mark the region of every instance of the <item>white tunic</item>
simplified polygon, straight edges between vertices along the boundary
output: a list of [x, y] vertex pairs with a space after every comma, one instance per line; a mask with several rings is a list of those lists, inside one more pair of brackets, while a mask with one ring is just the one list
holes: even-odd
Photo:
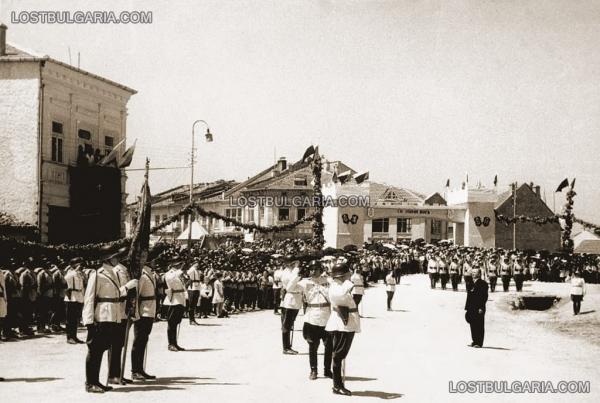
[[354, 284], [354, 288], [352, 290], [352, 294], [355, 295], [364, 295], [364, 280], [362, 275], [358, 273], [354, 273], [351, 277], [350, 281]]
[[0, 318], [4, 318], [7, 314], [7, 297], [5, 281], [5, 276], [2, 270], [0, 270]]
[[327, 323], [331, 313], [330, 304], [328, 298], [328, 282], [326, 278], [322, 277], [319, 277], [315, 280], [312, 278], [303, 279], [297, 283], [302, 288], [304, 297], [307, 303], [307, 308], [304, 317], [304, 321], [313, 325], [324, 327]]
[[67, 292], [64, 298], [64, 301], [69, 302], [73, 302], [84, 303], [84, 281], [82, 273], [75, 269], [71, 268], [65, 276], [65, 280], [67, 285]]
[[181, 305], [186, 306], [187, 295], [183, 281], [181, 280], [181, 276], [182, 272], [174, 269], [170, 269], [165, 275], [165, 282], [167, 286], [166, 295], [165, 299], [163, 304], [168, 306]]
[[391, 273], [387, 275], [385, 279], [386, 285], [386, 291], [390, 292], [394, 292], [396, 287], [396, 281], [393, 275]]
[[571, 289], [570, 294], [573, 295], [585, 295], [585, 282], [583, 278], [573, 277], [571, 280]]
[[286, 268], [283, 272], [282, 277], [282, 285], [286, 292], [284, 297], [281, 303], [281, 308], [292, 309], [299, 309], [303, 306], [302, 299], [302, 288], [298, 284], [300, 279], [298, 275], [299, 269], [295, 268], [292, 270]]
[[188, 290], [196, 291], [200, 291], [200, 273], [197, 265], [194, 265], [188, 269], [187, 274], [190, 280], [190, 282], [188, 286]]
[[[327, 323], [326, 328], [327, 331], [339, 331], [360, 333], [360, 317], [355, 303], [350, 293], [353, 286], [352, 282], [346, 281], [342, 283], [337, 280], [335, 280], [330, 283], [329, 290], [329, 298], [333, 311]], [[344, 306], [350, 308], [348, 323], [345, 325], [341, 317], [335, 310], [338, 306]]]
[[119, 322], [124, 319], [121, 315], [121, 307], [120, 299], [128, 294], [125, 286], [119, 286], [117, 276], [111, 266], [107, 264], [103, 264], [101, 268], [92, 272], [88, 281], [84, 299], [84, 303], [82, 315], [84, 325], [87, 325], [100, 322]]
[[214, 281], [213, 286], [213, 290], [214, 288], [212, 303], [216, 304], [217, 303], [223, 303], [224, 301], [223, 286], [220, 280], [218, 279]]
[[138, 285], [138, 303], [137, 316], [154, 318], [156, 313], [156, 283], [155, 278], [150, 268], [144, 265]]

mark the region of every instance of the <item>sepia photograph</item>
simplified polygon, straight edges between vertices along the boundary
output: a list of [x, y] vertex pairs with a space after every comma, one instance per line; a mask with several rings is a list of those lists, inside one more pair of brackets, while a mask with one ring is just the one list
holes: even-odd
[[54, 402], [266, 402], [500, 402], [600, 402], [600, 0], [0, 0], [0, 399], [3, 403]]

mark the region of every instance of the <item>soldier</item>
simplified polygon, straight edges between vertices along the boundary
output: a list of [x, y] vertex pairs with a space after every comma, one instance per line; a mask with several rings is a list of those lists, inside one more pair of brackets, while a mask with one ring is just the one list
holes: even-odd
[[188, 310], [188, 316], [190, 325], [198, 325], [195, 319], [197, 307], [200, 295], [200, 288], [201, 282], [200, 280], [201, 274], [199, 270], [199, 266], [198, 261], [194, 261], [194, 262], [187, 272], [187, 276], [189, 277], [188, 291], [188, 299], [189, 303]]
[[178, 327], [182, 320], [186, 304], [187, 295], [185, 292], [185, 286], [181, 277], [183, 273], [181, 269], [182, 262], [178, 260], [173, 260], [169, 266], [169, 270], [165, 275], [165, 282], [167, 286], [164, 305], [168, 307], [167, 317], [168, 321], [167, 335], [168, 337], [168, 351], [183, 351], [186, 350], [178, 345], [177, 336]]
[[33, 314], [36, 298], [37, 300], [37, 288], [36, 279], [31, 268], [34, 262], [33, 257], [29, 257], [23, 264], [24, 265], [15, 272], [18, 274], [20, 293], [20, 307], [21, 319], [19, 325], [19, 330], [22, 335], [32, 336], [34, 333], [31, 327], [33, 319]]
[[[121, 375], [121, 361], [122, 351], [126, 337], [128, 317], [127, 308], [127, 296], [122, 296], [119, 304], [121, 317], [120, 321], [116, 327], [116, 332], [113, 344], [109, 352], [110, 363], [109, 372], [109, 384], [123, 384], [123, 385], [132, 383], [132, 380], [128, 379]], [[114, 268], [114, 272], [117, 278], [117, 285], [120, 287], [125, 284], [130, 280], [127, 268], [122, 263], [118, 263]], [[123, 254], [116, 257], [119, 258], [123, 256]]]
[[[281, 277], [282, 287], [285, 291], [281, 304], [282, 312], [281, 318], [282, 326], [281, 330], [282, 334], [283, 353], [294, 355], [299, 353], [292, 349], [291, 334], [294, 328], [294, 323], [299, 311], [302, 306], [302, 289], [297, 284], [297, 283], [290, 281], [298, 275], [299, 271], [299, 262], [295, 261], [293, 271], [289, 265], [284, 269]], [[288, 257], [288, 260], [291, 264], [292, 257]]]
[[440, 254], [437, 259], [438, 268], [439, 272], [439, 276], [441, 284], [441, 288], [444, 290], [446, 289], [446, 285], [449, 279], [449, 277], [448, 268], [445, 261], [444, 260]]
[[103, 393], [113, 388], [99, 383], [99, 375], [102, 358], [105, 351], [111, 348], [115, 336], [118, 332], [118, 326], [121, 320], [122, 311], [121, 306], [122, 297], [126, 297], [128, 290], [137, 288], [138, 280], [134, 279], [129, 281], [124, 286], [119, 286], [119, 280], [113, 268], [118, 264], [118, 256], [124, 253], [126, 249], [122, 249], [117, 252], [104, 255], [102, 266], [91, 273], [85, 292], [83, 312], [83, 322], [88, 330], [87, 339], [88, 353], [86, 359], [86, 391], [90, 393]]
[[5, 288], [4, 292], [7, 305], [7, 314], [4, 320], [3, 326], [2, 328], [3, 336], [6, 340], [17, 338], [17, 334], [13, 329], [18, 325], [17, 321], [20, 304], [20, 292], [18, 279], [14, 272], [15, 268], [14, 261], [9, 263], [9, 270], [4, 271], [5, 284]]
[[[0, 329], [4, 329], [4, 327], [7, 314], [8, 310], [8, 305], [6, 287], [4, 271], [0, 267]], [[5, 340], [4, 337], [3, 335], [3, 340]]]
[[82, 312], [82, 309], [84, 301], [84, 284], [83, 275], [81, 271], [82, 258], [72, 258], [65, 277], [64, 276], [67, 287], [64, 299], [66, 307], [66, 328], [67, 344], [74, 344], [85, 343], [77, 337], [77, 329]]
[[281, 282], [281, 278], [282, 272], [279, 259], [277, 257], [275, 261], [276, 268], [273, 274], [273, 289], [274, 301], [273, 299], [274, 307], [274, 314], [279, 314], [279, 309], [281, 301], [281, 289], [282, 287]]
[[460, 281], [460, 274], [458, 260], [455, 256], [451, 261], [449, 270], [450, 274], [450, 280], [452, 287], [453, 291], [458, 291], [458, 285]]
[[53, 288], [52, 277], [47, 268], [48, 261], [44, 260], [40, 266], [33, 271], [35, 272], [37, 281], [37, 298], [36, 302], [37, 330], [38, 333], [50, 333], [50, 330], [46, 328], [49, 323], [50, 311], [53, 295]]
[[303, 336], [309, 345], [309, 358], [310, 372], [309, 379], [313, 380], [317, 379], [318, 373], [318, 364], [317, 353], [320, 342], [322, 341], [325, 349], [324, 364], [324, 376], [331, 378], [332, 341], [325, 329], [328, 320], [331, 312], [328, 297], [328, 282], [326, 277], [322, 276], [322, 264], [318, 261], [314, 260], [309, 263], [310, 277], [305, 279], [300, 280], [300, 276], [296, 276], [291, 282], [296, 282], [301, 287], [303, 295], [307, 303], [303, 328]]
[[514, 263], [513, 266], [513, 275], [516, 287], [516, 289], [519, 293], [522, 289], [524, 278], [524, 269], [523, 265], [522, 260], [521, 258], [517, 258]]
[[153, 269], [156, 265], [156, 261], [151, 261], [145, 264], [148, 256], [147, 252], [143, 251], [140, 257], [140, 264], [143, 268], [139, 282], [136, 308], [136, 320], [134, 323], [134, 338], [131, 353], [131, 365], [132, 379], [135, 381], [143, 381], [156, 379], [156, 377], [145, 372], [144, 363], [144, 358], [150, 333], [151, 333], [156, 314], [156, 295], [157, 293], [156, 280], [153, 274]]
[[394, 277], [392, 272], [390, 271], [385, 278], [386, 287], [387, 301], [387, 311], [392, 311], [391, 305], [393, 297], [395, 292], [396, 284], [395, 277]]
[[53, 290], [52, 305], [52, 315], [50, 318], [51, 329], [55, 332], [60, 332], [64, 330], [60, 325], [65, 318], [65, 304], [64, 300], [65, 296], [66, 284], [63, 273], [56, 264], [53, 264], [50, 269], [50, 273], [52, 277]]
[[427, 271], [429, 275], [430, 281], [430, 285], [431, 289], [435, 289], [438, 278], [438, 265], [437, 261], [433, 255], [431, 255], [428, 261], [427, 266]]
[[364, 281], [363, 277], [361, 273], [361, 268], [359, 264], [354, 271], [354, 273], [351, 277], [351, 281], [353, 282], [354, 286], [352, 291], [352, 295], [357, 307], [358, 307], [363, 297], [364, 293]]
[[498, 270], [497, 265], [497, 256], [493, 255], [490, 259], [487, 265], [487, 277], [489, 281], [489, 284], [491, 292], [494, 292], [496, 287]]
[[345, 388], [342, 376], [342, 362], [346, 358], [351, 346], [355, 333], [360, 333], [360, 320], [357, 308], [351, 295], [351, 291], [354, 285], [349, 281], [350, 277], [350, 273], [345, 263], [338, 263], [333, 267], [331, 275], [333, 279], [329, 288], [329, 298], [332, 312], [326, 325], [326, 329], [330, 334], [332, 338], [332, 346], [333, 350], [332, 357], [333, 387], [333, 393], [343, 395], [350, 396], [351, 392]]
[[463, 276], [465, 283], [465, 287], [467, 291], [471, 290], [471, 287], [472, 289], [474, 283], [472, 273], [473, 267], [475, 263], [471, 263], [468, 258], [465, 258], [463, 265]]
[[509, 286], [511, 277], [511, 271], [509, 263], [509, 259], [506, 255], [502, 260], [500, 264], [500, 271], [501, 279], [503, 287], [503, 291], [506, 292], [509, 290]]

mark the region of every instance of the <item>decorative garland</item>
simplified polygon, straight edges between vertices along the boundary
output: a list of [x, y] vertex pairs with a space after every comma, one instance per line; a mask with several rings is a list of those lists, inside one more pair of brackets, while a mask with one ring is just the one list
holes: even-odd
[[569, 253], [573, 253], [574, 243], [572, 239], [571, 240], [571, 235], [574, 218], [572, 210], [574, 202], [573, 199], [576, 193], [573, 189], [573, 183], [566, 195], [567, 201], [564, 207], [564, 218], [565, 224], [562, 235], [562, 245], [564, 252]]
[[34, 237], [39, 236], [39, 228], [35, 225], [27, 223], [23, 221], [18, 220], [14, 215], [4, 212], [0, 212], [0, 232], [14, 231], [21, 232], [25, 235]]
[[316, 201], [316, 209], [312, 225], [313, 234], [312, 245], [315, 249], [321, 250], [324, 245], [324, 226], [322, 218], [323, 218], [323, 199], [321, 178], [322, 170], [322, 160], [317, 148], [314, 153], [314, 157], [312, 163], [312, 171], [314, 180], [313, 189], [313, 200]]
[[581, 225], [585, 228], [590, 229], [592, 229], [597, 232], [600, 231], [600, 225], [598, 225], [579, 219], [574, 216], [573, 217], [573, 222]]
[[538, 225], [541, 225], [553, 223], [558, 223], [561, 216], [557, 215], [543, 217], [541, 216], [537, 216], [529, 217], [531, 216], [520, 215], [513, 217], [508, 217], [495, 211], [496, 220], [503, 223], [508, 226], [509, 225], [520, 222], [521, 223], [532, 222]]

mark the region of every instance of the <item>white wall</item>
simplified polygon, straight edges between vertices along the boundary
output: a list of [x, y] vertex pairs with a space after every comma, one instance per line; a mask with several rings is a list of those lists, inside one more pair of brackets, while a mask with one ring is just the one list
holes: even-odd
[[39, 109], [39, 63], [3, 62], [0, 66], [0, 210], [13, 214], [20, 220], [38, 225], [38, 131]]

